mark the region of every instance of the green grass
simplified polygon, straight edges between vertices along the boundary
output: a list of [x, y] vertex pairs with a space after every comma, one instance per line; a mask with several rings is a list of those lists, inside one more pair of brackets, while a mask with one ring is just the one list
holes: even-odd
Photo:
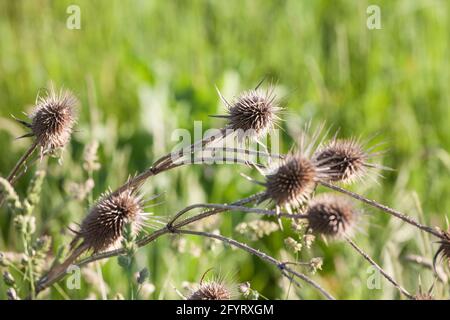
[[[99, 141], [101, 170], [95, 173], [94, 199], [109, 187], [118, 187], [130, 175], [142, 170], [178, 143], [170, 138], [175, 128], [193, 129], [195, 121], [203, 121], [204, 129], [222, 126], [222, 121], [207, 117], [224, 111], [215, 91], [215, 84], [229, 97], [254, 86], [266, 75], [281, 87], [286, 108], [283, 142], [284, 151], [288, 151], [299, 128], [310, 119], [316, 124], [323, 121], [340, 129], [340, 135], [370, 137], [378, 133], [376, 141], [385, 141], [388, 151], [382, 160], [385, 165], [394, 168], [379, 184], [363, 184], [353, 189], [418, 218], [419, 214], [413, 195], [417, 193], [426, 223], [444, 227], [450, 210], [450, 131], [448, 127], [450, 94], [449, 43], [450, 8], [447, 1], [376, 1], [381, 8], [382, 30], [368, 30], [366, 26], [366, 7], [373, 2], [360, 1], [134, 1], [125, 5], [123, 1], [0, 1], [0, 142], [0, 175], [5, 177], [30, 142], [14, 139], [24, 131], [11, 120], [10, 113], [19, 116], [32, 105], [39, 89], [48, 86], [51, 81], [74, 91], [81, 101], [78, 129], [61, 165], [54, 159], [49, 160], [40, 206], [35, 210], [39, 234], [45, 233], [54, 237], [53, 250], [71, 240], [65, 227], [84, 218], [89, 203], [69, 200], [66, 186], [70, 181], [81, 182], [87, 178], [82, 169], [83, 148], [92, 138]], [[151, 298], [178, 298], [172, 286], [182, 290], [182, 281], [197, 282], [209, 267], [230, 275], [237, 282], [250, 281], [253, 287], [269, 298], [285, 299], [288, 284], [281, 281], [277, 270], [254, 257], [226, 247], [208, 251], [204, 240], [188, 237], [187, 252], [178, 253], [167, 236], [138, 252], [138, 266], [150, 269], [150, 281], [157, 287]], [[165, 192], [163, 204], [154, 208], [155, 215], [167, 216], [194, 202], [226, 203], [261, 190], [240, 177], [239, 172], [256, 175], [250, 169], [228, 165], [209, 167], [192, 166], [178, 169], [150, 180], [145, 187], [147, 195]], [[417, 291], [419, 274], [426, 289], [432, 284], [432, 273], [400, 260], [405, 254], [414, 253], [431, 257], [437, 246], [423, 241], [418, 231], [370, 208], [363, 207], [366, 212], [364, 230], [354, 239], [412, 292]], [[399, 295], [382, 280], [383, 290], [367, 290], [367, 264], [343, 243], [326, 244], [317, 240], [312, 250], [301, 252], [302, 261], [314, 256], [324, 256], [324, 269], [313, 277], [338, 298], [354, 299], [395, 298]], [[114, 258], [102, 265], [103, 276], [109, 287], [108, 298], [127, 293], [128, 280]], [[0, 251], [21, 250], [9, 211], [0, 208]], [[279, 257], [286, 257], [282, 233], [278, 232], [252, 245]], [[224, 215], [218, 226], [223, 234], [246, 240], [233, 231], [237, 224], [246, 219], [243, 214]], [[81, 7], [82, 30], [70, 30], [65, 27], [68, 4], [77, 4]], [[98, 286], [83, 281], [82, 289], [65, 292], [72, 298], [85, 298], [98, 291]], [[290, 290], [290, 298], [319, 298], [318, 294], [306, 285], [300, 291]], [[23, 195], [34, 170], [30, 170], [17, 186], [18, 194]], [[202, 250], [198, 258], [188, 251], [196, 246]], [[55, 289], [46, 297], [63, 298]], [[0, 286], [0, 297], [4, 298], [3, 282]]]

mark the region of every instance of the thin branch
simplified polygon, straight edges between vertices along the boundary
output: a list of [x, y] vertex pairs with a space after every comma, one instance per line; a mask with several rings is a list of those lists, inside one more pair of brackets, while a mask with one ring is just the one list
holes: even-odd
[[307, 215], [303, 214], [278, 213], [275, 211], [256, 208], [250, 208], [243, 206], [236, 205], [218, 204], [194, 204], [183, 209], [176, 214], [168, 223], [169, 227], [174, 224], [174, 222], [184, 214], [192, 210], [197, 208], [218, 209], [222, 209], [226, 211], [230, 211], [232, 210], [237, 211], [241, 211], [251, 213], [255, 213], [261, 215], [273, 216], [289, 218], [298, 219], [307, 218]]
[[[211, 238], [241, 249], [262, 259], [274, 265], [279, 268], [284, 276], [286, 276], [283, 271], [287, 272], [301, 279], [312, 286], [316, 289], [329, 300], [334, 300], [334, 297], [330, 294], [317, 283], [305, 275], [294, 270], [286, 266], [286, 264], [281, 262], [265, 253], [251, 247], [244, 243], [239, 242], [233, 239], [229, 238], [219, 235], [205, 232], [188, 230], [180, 229], [176, 229], [173, 233], [182, 234], [193, 235]], [[291, 279], [290, 277], [287, 278]]]
[[205, 152], [218, 152], [233, 153], [250, 155], [261, 156], [268, 158], [283, 159], [286, 157], [284, 155], [268, 153], [267, 152], [254, 150], [237, 148], [221, 147], [209, 147], [204, 149]]
[[414, 296], [412, 295], [405, 289], [396, 282], [390, 275], [385, 272], [383, 268], [378, 265], [374, 260], [353, 242], [349, 237], [345, 237], [346, 241], [365, 259], [374, 267], [392, 284], [404, 295], [409, 299], [410, 299], [414, 300]]
[[219, 139], [224, 139], [229, 133], [224, 129], [220, 129], [220, 135], [215, 135], [208, 137], [196, 142], [189, 146], [181, 149], [177, 152], [173, 152], [169, 153], [155, 161], [150, 167], [135, 177], [129, 180], [115, 191], [114, 190], [114, 194], [118, 194], [127, 189], [141, 184], [150, 177], [154, 176], [160, 173], [171, 169], [180, 166], [186, 163], [176, 164], [174, 162], [180, 159], [187, 154], [191, 155], [193, 153], [197, 151], [201, 151], [204, 147], [213, 142]]
[[[17, 174], [20, 169], [34, 152], [38, 146], [38, 142], [36, 139], [32, 144], [22, 156], [18, 161], [9, 174], [7, 178], [7, 181], [12, 185], [13, 180], [15, 183], [16, 179], [15, 179]], [[3, 191], [0, 195], [0, 207], [2, 206], [5, 198]]]
[[364, 197], [358, 194], [348, 190], [332, 184], [325, 182], [321, 182], [322, 185], [333, 190], [340, 192], [349, 196], [359, 201], [363, 202], [383, 211], [404, 221], [416, 227], [437, 237], [445, 240], [444, 234], [440, 231], [428, 226], [421, 224], [412, 218], [396, 210], [381, 204], [373, 200]]

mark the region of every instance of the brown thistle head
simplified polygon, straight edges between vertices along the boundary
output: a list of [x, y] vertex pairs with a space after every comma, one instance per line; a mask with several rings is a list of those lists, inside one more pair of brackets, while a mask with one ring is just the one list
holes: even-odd
[[203, 280], [209, 271], [210, 272], [214, 268], [210, 268], [203, 274], [201, 278], [200, 283], [196, 288], [192, 290], [190, 294], [187, 298], [187, 300], [231, 300], [234, 294], [225, 283], [224, 277], [220, 275], [212, 277], [214, 278], [207, 281]]
[[415, 301], [416, 300], [435, 300], [432, 294], [426, 293], [419, 293], [414, 296]]
[[313, 232], [319, 234], [333, 238], [339, 238], [350, 234], [357, 220], [357, 213], [351, 201], [344, 196], [326, 193], [316, 196], [309, 205], [306, 213], [309, 227]]
[[196, 289], [188, 296], [187, 300], [230, 300], [232, 295], [229, 289], [220, 281], [207, 281], [209, 282], [204, 282], [199, 285], [197, 289]]
[[363, 146], [358, 139], [338, 139], [334, 138], [329, 142], [321, 147], [314, 153], [313, 157], [317, 162], [319, 167], [328, 168], [333, 173], [329, 175], [329, 181], [351, 183], [364, 177], [370, 168], [380, 168], [382, 167], [368, 162], [370, 158], [376, 155], [376, 153], [371, 153], [365, 150]]
[[300, 155], [294, 155], [287, 158], [283, 162], [273, 173], [266, 175], [266, 183], [265, 181], [267, 195], [277, 206], [292, 205], [297, 205], [306, 201], [314, 190], [317, 182], [317, 171], [313, 162], [306, 158]]
[[446, 238], [439, 241], [437, 242], [441, 244], [435, 255], [433, 259], [433, 263], [434, 269], [438, 259], [446, 261], [447, 261], [450, 268], [450, 228], [447, 232], [443, 232], [443, 237]]
[[84, 244], [88, 249], [92, 249], [94, 253], [104, 251], [120, 243], [123, 237], [124, 226], [130, 222], [132, 231], [136, 234], [142, 228], [145, 218], [145, 214], [143, 211], [143, 205], [141, 196], [137, 194], [136, 189], [128, 189], [118, 194], [110, 193], [103, 195], [91, 209], [88, 215], [82, 222], [75, 238], [72, 242], [73, 247], [78, 241], [78, 239], [82, 239]]
[[239, 96], [230, 104], [222, 97], [227, 107], [228, 114], [224, 117], [228, 119], [228, 124], [227, 128], [238, 132], [238, 136], [241, 140], [246, 137], [251, 138], [257, 138], [273, 128], [279, 118], [277, 114], [281, 109], [278, 105], [274, 92], [274, 88], [270, 87], [266, 92], [260, 89], [250, 90], [243, 93]]
[[48, 151], [52, 152], [63, 147], [69, 142], [76, 119], [76, 107], [79, 101], [68, 91], [62, 90], [57, 93], [52, 86], [46, 96], [40, 97], [30, 116], [31, 122], [29, 126], [38, 143], [41, 147], [42, 151]]
[[317, 166], [315, 161], [313, 161], [299, 153], [287, 156], [282, 162], [273, 172], [266, 175], [266, 180], [265, 184], [267, 197], [271, 199], [277, 206], [298, 206], [306, 202], [314, 191], [318, 182], [327, 177], [327, 171]]

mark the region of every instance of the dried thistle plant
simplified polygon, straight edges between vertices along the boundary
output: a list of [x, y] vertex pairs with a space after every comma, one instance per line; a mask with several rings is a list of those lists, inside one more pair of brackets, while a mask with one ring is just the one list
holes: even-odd
[[306, 214], [309, 227], [313, 232], [327, 237], [336, 238], [341, 238], [352, 233], [353, 229], [358, 218], [358, 214], [352, 202], [346, 197], [334, 194], [326, 193], [317, 196], [310, 202], [306, 211]]
[[231, 295], [229, 291], [224, 284], [214, 281], [210, 281], [201, 284], [195, 291], [193, 291], [187, 299], [190, 300], [231, 300]]
[[[6, 180], [13, 185], [21, 169], [32, 155], [37, 148], [40, 147], [40, 157], [42, 158], [44, 154], [51, 153], [64, 148], [70, 140], [77, 116], [77, 109], [78, 101], [70, 91], [64, 90], [57, 91], [52, 85], [45, 96], [38, 96], [37, 101], [32, 111], [29, 116], [31, 122], [13, 118], [18, 122], [30, 130], [30, 132], [18, 138], [34, 137], [33, 143], [19, 160], [9, 174]], [[3, 203], [5, 195], [2, 193], [0, 196], [0, 205]]]
[[143, 206], [142, 195], [139, 195], [136, 189], [131, 189], [118, 194], [109, 193], [102, 195], [100, 199], [91, 209], [88, 215], [82, 222], [71, 245], [73, 249], [79, 241], [82, 240], [82, 246], [92, 250], [94, 253], [101, 252], [116, 246], [121, 242], [123, 237], [124, 227], [127, 223], [131, 223], [132, 232], [137, 233], [143, 227], [147, 214], [143, 210]]
[[289, 156], [272, 172], [265, 176], [266, 197], [270, 199], [279, 207], [297, 207], [307, 202], [314, 190], [318, 181], [326, 176], [315, 164], [307, 158], [299, 154]]
[[[340, 140], [335, 138], [329, 142], [323, 144], [314, 152], [316, 142], [320, 134], [320, 130], [313, 134], [311, 141], [307, 146], [303, 135], [299, 152], [293, 152], [283, 157], [279, 164], [264, 173], [265, 180], [262, 184], [265, 188], [264, 192], [236, 202], [232, 205], [216, 205], [190, 206], [178, 212], [172, 220], [163, 227], [137, 241], [135, 235], [144, 225], [144, 218], [142, 197], [138, 194], [137, 189], [147, 178], [181, 165], [177, 160], [190, 156], [199, 149], [203, 150], [216, 139], [206, 138], [193, 144], [188, 147], [160, 158], [148, 169], [139, 175], [129, 180], [115, 191], [106, 193], [91, 209], [87, 217], [83, 220], [72, 244], [72, 253], [63, 264], [54, 269], [39, 283], [38, 292], [63, 276], [66, 267], [88, 249], [95, 254], [79, 262], [81, 265], [104, 258], [120, 255], [128, 270], [130, 265], [125, 259], [133, 254], [137, 248], [148, 244], [165, 234], [194, 235], [216, 240], [248, 252], [278, 267], [281, 271], [282, 275], [295, 282], [295, 277], [304, 280], [318, 290], [329, 299], [334, 298], [316, 283], [304, 275], [290, 268], [284, 263], [248, 245], [223, 236], [218, 233], [209, 233], [196, 230], [188, 230], [184, 227], [218, 213], [242, 208], [242, 212], [258, 212], [243, 205], [259, 201], [270, 200], [276, 205], [276, 211], [273, 215], [289, 217], [298, 221], [304, 218], [313, 232], [329, 238], [343, 238], [362, 256], [375, 267], [403, 294], [410, 299], [414, 298], [379, 266], [374, 260], [357, 246], [350, 237], [359, 216], [358, 212], [350, 201], [342, 195], [320, 194], [314, 198], [314, 191], [319, 184], [340, 192], [390, 213], [399, 218], [439, 237], [442, 241], [436, 256], [449, 257], [448, 236], [416, 222], [405, 215], [349, 191], [333, 185], [329, 182], [341, 182], [348, 183], [360, 180], [372, 169], [382, 168], [370, 163], [370, 159], [377, 154], [368, 149], [357, 139]], [[247, 136], [256, 140], [263, 134], [275, 126], [278, 119], [277, 113], [281, 110], [278, 104], [272, 88], [265, 93], [258, 88], [242, 94], [230, 104], [220, 95], [228, 110], [228, 114], [222, 117], [228, 120], [227, 126], [221, 130], [219, 138], [225, 138], [227, 134], [224, 129], [238, 130], [252, 133]], [[231, 290], [220, 280], [202, 281], [199, 286], [189, 294], [189, 299], [200, 300], [231, 299]], [[210, 210], [174, 223], [182, 214], [198, 207], [209, 208]], [[303, 243], [292, 238], [287, 238], [286, 243], [296, 254], [302, 249]], [[322, 260], [312, 260], [307, 264], [314, 272], [322, 266]], [[256, 239], [267, 233], [266, 228], [259, 225], [253, 231]], [[307, 248], [311, 246], [313, 236], [305, 233], [301, 238]], [[292, 207], [303, 213], [293, 216], [291, 212]], [[120, 242], [124, 247], [111, 251], [106, 250], [117, 247]], [[96, 158], [88, 157], [91, 163], [96, 163]], [[286, 208], [288, 214], [280, 212], [282, 207]], [[251, 229], [247, 223], [242, 229]], [[46, 149], [52, 149], [56, 144], [51, 145]], [[268, 214], [269, 210], [258, 211]]]
[[435, 272], [436, 270], [436, 263], [439, 258], [447, 262], [450, 269], [450, 229], [446, 232], [444, 232], [444, 239], [443, 239], [437, 242], [441, 244], [437, 251], [433, 259], [433, 265]]
[[41, 148], [41, 155], [46, 151], [54, 152], [58, 149], [64, 148], [70, 140], [74, 125], [76, 121], [77, 113], [76, 106], [78, 105], [78, 101], [74, 95], [69, 91], [61, 89], [58, 93], [55, 88], [51, 86], [46, 96], [38, 97], [38, 101], [30, 116], [31, 122], [28, 126], [32, 132], [24, 136], [34, 136]]
[[328, 181], [336, 182], [351, 183], [356, 181], [360, 181], [367, 176], [368, 171], [385, 168], [383, 166], [371, 163], [370, 160], [380, 154], [377, 152], [372, 152], [373, 148], [366, 149], [359, 139], [352, 138], [348, 139], [339, 139], [335, 138], [321, 146], [314, 154], [312, 158], [318, 162], [320, 167], [329, 168], [333, 173], [328, 176]]
[[264, 92], [259, 86], [255, 89], [244, 92], [230, 103], [218, 92], [223, 102], [227, 108], [228, 115], [220, 116], [215, 116], [226, 118], [228, 121], [227, 129], [237, 132], [238, 139], [241, 141], [245, 138], [256, 139], [269, 131], [275, 127], [280, 119], [277, 114], [282, 110], [277, 101], [273, 86], [271, 86]]
[[200, 284], [193, 289], [187, 298], [187, 300], [229, 300], [233, 298], [233, 293], [225, 283], [224, 278], [220, 276], [216, 276], [209, 280], [204, 279], [206, 275], [211, 269], [208, 269], [203, 275], [200, 281]]

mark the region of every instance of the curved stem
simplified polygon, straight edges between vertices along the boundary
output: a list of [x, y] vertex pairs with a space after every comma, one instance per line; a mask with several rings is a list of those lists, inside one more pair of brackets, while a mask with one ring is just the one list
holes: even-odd
[[8, 176], [7, 179], [10, 183], [13, 180], [18, 171], [21, 167], [27, 160], [35, 150], [37, 148], [38, 144], [37, 140], [33, 142], [33, 143], [25, 153], [19, 160]]
[[[6, 179], [12, 185], [16, 180], [16, 176], [21, 167], [23, 166], [28, 159], [36, 149], [38, 145], [38, 144], [37, 140], [35, 140], [25, 153], [18, 161], [11, 171]], [[0, 195], [0, 207], [2, 206], [5, 197], [3, 191]]]
[[221, 139], [225, 138], [228, 134], [225, 129], [221, 129], [219, 135], [208, 137], [196, 142], [191, 145], [187, 147], [183, 148], [177, 152], [169, 153], [155, 161], [150, 167], [135, 177], [129, 180], [124, 184], [114, 191], [114, 194], [118, 194], [129, 188], [137, 186], [141, 184], [151, 176], [155, 176], [160, 173], [185, 164], [186, 163], [181, 163], [175, 164], [175, 161], [180, 159], [187, 154], [191, 155], [193, 153], [197, 151], [201, 151], [204, 147], [213, 142], [217, 139]]
[[169, 227], [174, 224], [177, 219], [187, 212], [197, 208], [218, 209], [222, 209], [228, 211], [232, 210], [258, 214], [262, 215], [282, 217], [289, 218], [298, 219], [307, 218], [307, 215], [303, 214], [298, 214], [278, 213], [275, 211], [256, 208], [250, 208], [243, 206], [236, 205], [218, 204], [194, 204], [183, 209], [176, 214], [168, 223]]
[[[200, 236], [215, 239], [225, 243], [243, 250], [260, 258], [276, 266], [281, 270], [283, 275], [286, 276], [286, 275], [283, 271], [287, 272], [301, 279], [312, 286], [316, 289], [329, 300], [334, 300], [334, 297], [330, 294], [317, 283], [305, 275], [294, 270], [290, 268], [285, 264], [270, 256], [265, 253], [251, 247], [244, 243], [239, 242], [233, 239], [229, 238], [219, 235], [205, 232], [188, 230], [178, 229], [174, 232], [178, 234], [183, 234]], [[289, 276], [287, 277], [292, 280]]]
[[374, 267], [392, 284], [404, 295], [409, 299], [414, 299], [414, 296], [412, 295], [405, 289], [394, 280], [390, 275], [385, 272], [383, 268], [378, 265], [374, 260], [353, 242], [349, 237], [345, 237], [345, 239], [356, 251]]
[[364, 197], [358, 194], [348, 190], [332, 184], [325, 182], [321, 182], [322, 185], [330, 189], [340, 192], [349, 196], [359, 201], [363, 202], [383, 211], [404, 221], [411, 225], [416, 227], [437, 237], [445, 240], [444, 234], [441, 232], [431, 227], [422, 224], [418, 222], [412, 218], [396, 210], [381, 204], [373, 200]]

